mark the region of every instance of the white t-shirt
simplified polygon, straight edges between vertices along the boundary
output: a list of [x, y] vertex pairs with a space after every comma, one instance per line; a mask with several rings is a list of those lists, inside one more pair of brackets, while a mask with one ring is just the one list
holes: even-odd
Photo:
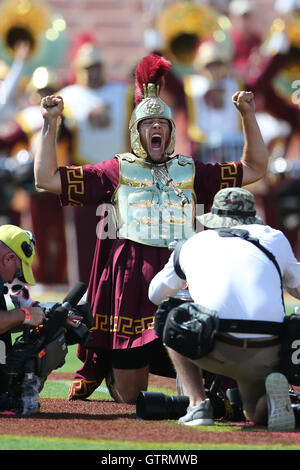
[[[126, 120], [127, 114], [127, 102], [128, 84], [121, 82], [109, 82], [98, 88], [94, 89], [76, 84], [68, 86], [60, 91], [59, 95], [63, 97], [65, 105], [65, 109], [70, 120], [66, 120], [66, 125], [69, 125], [77, 130], [77, 136], [76, 141], [78, 148], [75, 150], [82, 163], [86, 163], [95, 164], [108, 159], [113, 155], [127, 150], [127, 146], [128, 124]], [[101, 105], [107, 105], [109, 109], [110, 124], [106, 127], [100, 128], [93, 128], [88, 118], [89, 112]]]
[[[245, 240], [234, 237], [220, 237], [215, 230], [206, 230], [191, 237], [182, 247], [179, 258], [181, 270], [185, 273], [190, 294], [194, 301], [204, 306], [217, 311], [220, 318], [242, 319], [272, 321], [282, 321], [284, 314], [284, 310], [281, 297], [280, 280], [278, 273], [272, 261], [258, 248]], [[251, 236], [258, 238], [261, 244], [274, 254], [281, 270], [284, 288], [297, 288], [300, 284], [300, 266], [293, 253], [289, 242], [282, 232], [265, 225], [254, 224], [235, 227], [248, 230]], [[181, 280], [174, 271], [172, 254], [167, 264], [153, 279], [149, 287], [149, 298], [153, 303], [158, 304], [168, 295], [173, 295], [185, 285], [185, 281]]]

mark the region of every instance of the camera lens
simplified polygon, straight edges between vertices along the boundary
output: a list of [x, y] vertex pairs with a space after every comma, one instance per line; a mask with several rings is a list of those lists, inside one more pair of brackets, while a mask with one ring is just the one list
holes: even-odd
[[186, 414], [186, 411], [189, 404], [189, 398], [185, 396], [166, 396], [165, 398], [166, 410], [167, 418], [170, 419], [178, 419]]
[[300, 405], [298, 404], [293, 404], [291, 405], [294, 413], [296, 424], [299, 425], [300, 423]]

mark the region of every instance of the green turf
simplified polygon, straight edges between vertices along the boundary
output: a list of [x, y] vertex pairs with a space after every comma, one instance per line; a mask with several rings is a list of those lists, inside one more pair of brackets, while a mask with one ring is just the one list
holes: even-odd
[[82, 362], [77, 358], [77, 352], [78, 346], [76, 345], [71, 345], [73, 346], [68, 346], [68, 355], [67, 353], [65, 364], [60, 368], [56, 370], [59, 372], [74, 373], [78, 368], [82, 366]]
[[275, 445], [257, 445], [251, 446], [235, 444], [234, 445], [224, 444], [215, 444], [203, 443], [199, 444], [191, 443], [159, 443], [147, 442], [125, 441], [94, 440], [80, 439], [60, 439], [40, 437], [29, 437], [10, 435], [2, 435], [0, 442], [0, 450], [78, 450], [137, 450], [192, 450], [296, 450], [300, 448], [300, 445], [283, 446], [279, 444]]
[[[68, 395], [69, 388], [71, 384], [71, 381], [65, 380], [47, 380], [40, 394], [40, 398], [66, 398]], [[92, 399], [103, 400], [101, 399], [110, 398], [109, 393], [105, 385], [105, 382], [103, 382], [100, 387], [95, 390], [91, 396]], [[152, 386], [149, 386], [148, 391], [151, 392], [161, 392], [167, 395], [176, 395], [176, 391], [165, 388], [160, 388]]]

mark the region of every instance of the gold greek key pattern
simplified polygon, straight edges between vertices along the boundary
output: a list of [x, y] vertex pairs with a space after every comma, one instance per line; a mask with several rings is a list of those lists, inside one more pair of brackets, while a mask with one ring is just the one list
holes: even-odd
[[141, 334], [145, 330], [150, 330], [154, 329], [154, 315], [140, 319], [134, 320], [133, 318], [122, 316], [109, 317], [109, 316], [101, 314], [96, 314], [95, 319], [95, 325], [91, 330], [98, 330], [106, 332], [115, 333], [115, 332], [131, 336]]
[[68, 201], [70, 205], [79, 206], [84, 205], [78, 201], [78, 195], [84, 195], [84, 189], [83, 170], [82, 166], [69, 166], [71, 167], [66, 167], [67, 171], [68, 193]]
[[71, 399], [74, 397], [86, 398], [86, 397], [90, 396], [93, 392], [99, 385], [100, 384], [96, 381], [88, 381], [81, 379], [80, 380], [76, 380], [72, 381], [69, 392], [69, 394], [68, 398]]
[[237, 185], [237, 179], [238, 171], [237, 166], [235, 162], [231, 163], [222, 164], [221, 167], [221, 180], [220, 189], [223, 189], [229, 187], [236, 187]]

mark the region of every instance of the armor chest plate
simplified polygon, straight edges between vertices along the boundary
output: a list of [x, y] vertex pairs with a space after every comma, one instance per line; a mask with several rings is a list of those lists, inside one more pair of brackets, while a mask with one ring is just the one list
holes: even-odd
[[113, 202], [115, 210], [119, 237], [129, 239], [147, 245], [165, 247], [172, 241], [189, 238], [194, 232], [193, 226], [194, 222], [195, 198], [193, 187], [195, 170], [192, 158], [179, 155], [162, 164], [152, 164], [132, 154], [117, 155], [120, 163], [120, 178], [119, 185], [113, 197]]

